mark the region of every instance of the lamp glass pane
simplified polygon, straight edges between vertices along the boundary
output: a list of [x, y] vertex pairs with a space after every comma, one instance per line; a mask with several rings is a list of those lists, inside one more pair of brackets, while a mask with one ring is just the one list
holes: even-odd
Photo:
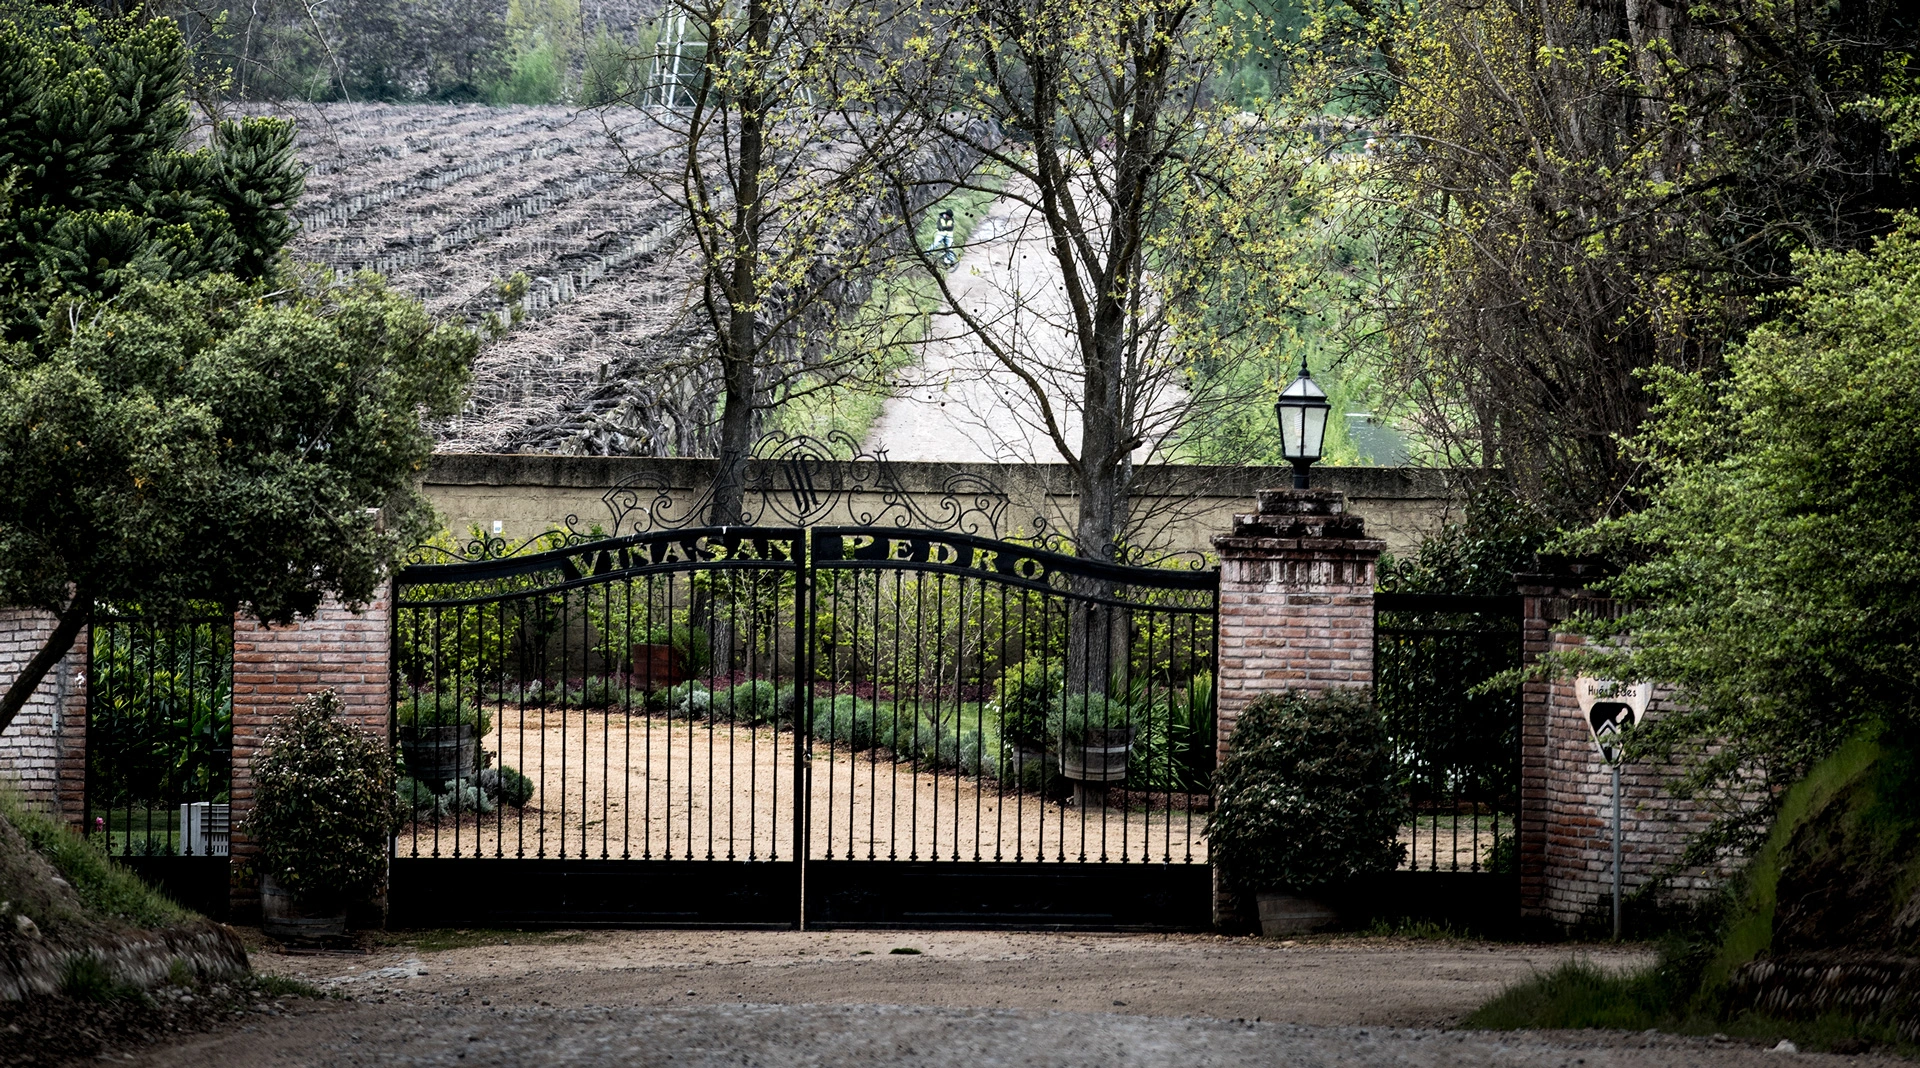
[[1321, 405], [1305, 409], [1303, 413], [1302, 425], [1302, 444], [1299, 457], [1303, 459], [1317, 459], [1322, 455], [1325, 429], [1330, 410], [1329, 406]]
[[1278, 407], [1283, 456], [1289, 460], [1300, 458], [1304, 429], [1301, 407], [1283, 403]]

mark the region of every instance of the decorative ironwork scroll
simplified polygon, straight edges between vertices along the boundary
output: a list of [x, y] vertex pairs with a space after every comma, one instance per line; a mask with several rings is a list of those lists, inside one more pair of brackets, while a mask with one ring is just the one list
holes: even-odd
[[[742, 464], [743, 499], [739, 525], [801, 528], [826, 524], [955, 533], [994, 539], [1015, 538], [1025, 545], [1069, 556], [1083, 556], [1069, 534], [1040, 513], [1017, 521], [1011, 495], [980, 472], [933, 464], [938, 477], [915, 489], [884, 449], [866, 453], [852, 437], [837, 430], [824, 439], [775, 432], [760, 439]], [[674, 485], [657, 473], [643, 472], [619, 480], [601, 496], [610, 522], [582, 529], [580, 515], [569, 514], [562, 525], [519, 543], [475, 529], [469, 537], [415, 547], [408, 562], [416, 564], [505, 559], [575, 547], [612, 538], [708, 526], [714, 490], [711, 485], [694, 489]], [[1118, 565], [1204, 571], [1214, 565], [1205, 552], [1118, 544], [1108, 546], [1103, 558]]]
[[[802, 435], [769, 434], [758, 442], [743, 465], [743, 525], [808, 526], [834, 520], [860, 525], [949, 531], [991, 537], [1006, 535], [1011, 499], [997, 484], [975, 472], [953, 472], [926, 490], [910, 490], [885, 450], [865, 453], [851, 436], [835, 431], [824, 440]], [[705, 523], [712, 500], [711, 486], [688, 497], [655, 474], [641, 474], [621, 480], [602, 497], [612, 519], [608, 535], [674, 529]], [[1034, 516], [1023, 533], [1041, 540], [1049, 536], [1051, 525], [1044, 516]]]

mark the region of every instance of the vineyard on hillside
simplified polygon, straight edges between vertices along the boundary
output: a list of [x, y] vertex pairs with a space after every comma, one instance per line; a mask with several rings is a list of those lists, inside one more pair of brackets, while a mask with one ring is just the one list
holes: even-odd
[[[699, 319], [685, 314], [695, 274], [677, 240], [679, 213], [628, 171], [595, 115], [560, 107], [497, 108], [478, 105], [295, 104], [269, 109], [298, 121], [300, 155], [311, 168], [293, 255], [344, 271], [371, 269], [424, 300], [431, 312], [479, 325], [489, 317], [501, 323], [508, 307], [497, 283], [520, 272], [529, 277], [521, 321], [481, 350], [468, 410], [440, 428], [444, 451], [699, 454], [701, 421], [686, 414], [712, 411], [712, 397], [684, 358], [702, 337]], [[640, 154], [665, 148], [662, 134], [628, 130], [627, 150]]]

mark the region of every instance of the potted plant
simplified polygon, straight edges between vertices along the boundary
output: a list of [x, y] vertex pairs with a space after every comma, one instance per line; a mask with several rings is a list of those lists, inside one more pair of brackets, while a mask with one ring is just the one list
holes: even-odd
[[1058, 745], [1061, 775], [1074, 783], [1076, 803], [1085, 804], [1089, 799], [1089, 783], [1094, 800], [1101, 799], [1108, 784], [1125, 781], [1135, 730], [1129, 718], [1129, 706], [1126, 700], [1095, 693], [1065, 695], [1049, 718], [1050, 733]]
[[280, 939], [314, 939], [344, 934], [348, 907], [371, 899], [385, 879], [389, 840], [399, 823], [396, 764], [384, 740], [341, 719], [339, 698], [329, 689], [298, 702], [267, 733], [254, 768], [254, 803], [242, 826], [260, 845], [259, 865], [263, 932]]
[[1292, 691], [1260, 697], [1241, 711], [1230, 740], [1230, 753], [1214, 774], [1215, 811], [1206, 831], [1212, 855], [1233, 887], [1256, 895], [1263, 933], [1273, 937], [1332, 927], [1340, 918], [1327, 902], [1338, 886], [1364, 874], [1394, 870], [1407, 854], [1398, 837], [1408, 815], [1384, 722], [1365, 690], [1334, 690], [1308, 694]]
[[710, 658], [706, 633], [700, 629], [682, 625], [657, 626], [646, 632], [642, 640], [630, 646], [631, 677], [636, 684], [654, 690], [667, 689], [705, 674]]
[[473, 778], [480, 765], [480, 741], [490, 729], [491, 719], [484, 707], [471, 697], [461, 697], [436, 691], [415, 692], [396, 708], [397, 735], [408, 772], [414, 778], [430, 784]]
[[1048, 712], [1059, 705], [1063, 688], [1063, 671], [1058, 663], [1049, 665], [1037, 660], [1026, 660], [1006, 670], [997, 683], [994, 703], [987, 715], [996, 723], [999, 738], [1006, 751], [1003, 759], [1010, 779], [1024, 787], [1043, 789], [1054, 772], [1044, 757], [1048, 744]]

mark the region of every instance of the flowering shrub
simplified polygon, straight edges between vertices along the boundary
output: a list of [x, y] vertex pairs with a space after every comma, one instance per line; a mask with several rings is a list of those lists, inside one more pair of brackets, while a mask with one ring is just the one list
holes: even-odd
[[1230, 744], [1231, 752], [1215, 774], [1215, 813], [1207, 828], [1212, 854], [1235, 884], [1250, 890], [1287, 889], [1308, 890], [1342, 882], [1361, 874], [1394, 869], [1407, 853], [1397, 836], [1407, 817], [1407, 804], [1399, 787], [1385, 724], [1365, 690], [1337, 690], [1309, 695], [1291, 691], [1258, 698], [1240, 714]]
[[389, 838], [401, 820], [395, 761], [385, 741], [340, 719], [340, 699], [330, 690], [323, 690], [295, 704], [289, 715], [274, 725], [264, 739], [263, 755], [255, 766], [255, 804], [244, 823], [246, 833], [261, 843], [261, 870], [272, 875], [305, 906], [327, 909], [366, 897], [380, 886], [386, 871]]

